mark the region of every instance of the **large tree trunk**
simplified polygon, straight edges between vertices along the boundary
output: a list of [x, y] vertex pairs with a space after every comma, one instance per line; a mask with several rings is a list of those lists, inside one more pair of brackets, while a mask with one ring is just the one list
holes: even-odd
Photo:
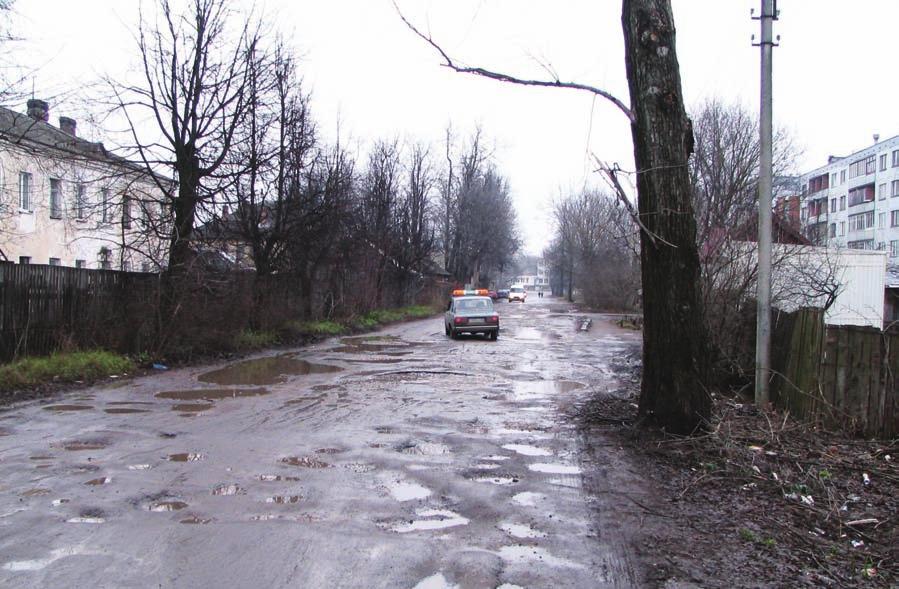
[[692, 130], [684, 108], [675, 43], [675, 31], [670, 0], [623, 0], [622, 19], [631, 105], [635, 120], [632, 126], [640, 219], [649, 232], [641, 232], [641, 248], [644, 318], [643, 376], [639, 408], [641, 415], [673, 432], [690, 434], [710, 416], [710, 398], [704, 387], [707, 361], [707, 336], [704, 328], [699, 292], [700, 265], [695, 240], [696, 229], [687, 163], [692, 147]]

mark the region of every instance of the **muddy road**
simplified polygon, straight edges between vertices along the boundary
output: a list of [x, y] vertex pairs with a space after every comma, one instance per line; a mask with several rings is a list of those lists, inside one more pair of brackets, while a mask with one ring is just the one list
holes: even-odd
[[453, 342], [443, 334], [442, 317], [398, 325], [367, 336], [328, 340], [307, 348], [267, 354], [231, 364], [176, 370], [74, 392], [55, 399], [16, 405], [0, 414], [0, 585], [14, 587], [577, 587], [628, 587], [636, 585], [626, 534], [604, 532], [603, 497], [584, 481], [596, 477], [596, 466], [586, 461], [570, 409], [594, 390], [615, 387], [610, 361], [639, 345], [639, 336], [597, 316], [589, 333], [576, 331], [576, 315], [560, 300], [533, 297], [525, 304], [498, 303], [503, 328], [498, 342], [469, 337]]

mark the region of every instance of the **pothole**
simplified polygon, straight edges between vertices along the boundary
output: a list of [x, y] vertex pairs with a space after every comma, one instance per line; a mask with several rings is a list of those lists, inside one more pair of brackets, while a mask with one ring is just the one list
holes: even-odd
[[189, 524], [202, 525], [207, 524], [214, 520], [210, 518], [202, 518], [196, 515], [193, 515], [179, 520], [179, 523], [184, 524]]
[[42, 407], [42, 409], [47, 411], [62, 412], [66, 412], [85, 411], [94, 409], [94, 407], [86, 405], [64, 404], [58, 405], [50, 405]]
[[100, 486], [105, 485], [111, 482], [111, 477], [99, 477], [101, 478], [96, 478], [88, 481], [83, 484], [93, 486]]
[[189, 506], [186, 502], [175, 500], [168, 500], [166, 501], [159, 501], [153, 502], [147, 505], [147, 509], [152, 512], [166, 512], [179, 511]]
[[209, 410], [213, 408], [215, 404], [209, 403], [183, 403], [181, 404], [176, 404], [172, 406], [172, 410], [175, 411], [185, 413], [197, 413]]
[[298, 477], [280, 475], [266, 474], [262, 474], [257, 477], [259, 481], [266, 482], [297, 482], [301, 479]]
[[174, 462], [192, 462], [201, 461], [205, 459], [205, 455], [201, 453], [177, 453], [173, 454], [169, 454], [166, 458], [166, 460]]
[[164, 391], [156, 394], [155, 397], [162, 399], [180, 400], [187, 401], [211, 401], [232, 398], [252, 397], [266, 395], [270, 393], [266, 388], [236, 389], [220, 388], [222, 389], [196, 389], [172, 391]]
[[266, 498], [266, 503], [275, 504], [292, 504], [299, 503], [303, 498], [299, 495], [290, 495], [288, 496], [274, 496]]
[[287, 356], [273, 356], [240, 362], [212, 371], [202, 374], [197, 378], [202, 382], [223, 385], [269, 385], [285, 382], [290, 376], [337, 372], [343, 369], [337, 366], [312, 363]]
[[79, 451], [98, 450], [106, 448], [109, 445], [108, 441], [100, 439], [88, 439], [86, 440], [76, 440], [63, 443], [62, 448], [68, 451]]
[[515, 452], [521, 455], [535, 457], [541, 457], [550, 456], [553, 454], [548, 450], [533, 446], [521, 444], [505, 444], [501, 448]]
[[541, 538], [546, 537], [546, 533], [537, 530], [528, 525], [512, 523], [503, 523], [498, 527], [506, 533], [516, 538], [523, 539]]
[[528, 465], [529, 470], [536, 472], [551, 474], [581, 474], [581, 469], [577, 466], [560, 464], [538, 463]]
[[449, 454], [451, 449], [445, 444], [430, 442], [409, 440], [401, 443], [395, 446], [396, 450], [401, 453], [413, 455], [436, 456]]
[[394, 499], [400, 502], [423, 499], [429, 497], [432, 493], [430, 489], [416, 483], [403, 481], [388, 482], [385, 486]]
[[418, 519], [400, 524], [396, 524], [391, 527], [392, 530], [399, 533], [407, 533], [419, 531], [426, 531], [444, 529], [469, 524], [468, 519], [450, 510], [428, 509], [421, 509], [416, 511], [417, 516], [423, 519]]
[[104, 412], [108, 414], [132, 414], [149, 413], [150, 411], [145, 409], [141, 409], [124, 407], [113, 407], [104, 409]]
[[332, 465], [312, 457], [306, 456], [299, 457], [291, 456], [280, 459], [280, 462], [292, 466], [307, 468], [328, 468]]
[[241, 495], [246, 493], [243, 488], [236, 484], [226, 484], [222, 483], [214, 487], [212, 491], [212, 495], [217, 496], [228, 496]]

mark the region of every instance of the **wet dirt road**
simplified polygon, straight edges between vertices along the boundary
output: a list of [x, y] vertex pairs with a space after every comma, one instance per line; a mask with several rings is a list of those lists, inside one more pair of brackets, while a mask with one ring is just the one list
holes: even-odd
[[0, 414], [0, 585], [20, 587], [504, 587], [629, 587], [635, 584], [625, 540], [599, 530], [603, 501], [584, 486], [588, 468], [570, 410], [592, 390], [615, 386], [609, 361], [639, 344], [639, 337], [598, 317], [589, 333], [575, 331], [575, 315], [557, 299], [531, 297], [525, 305], [498, 303], [503, 330], [497, 343], [475, 338], [452, 341], [443, 334], [442, 317], [400, 325], [363, 337], [327, 340], [309, 348], [272, 353], [232, 364], [182, 369], [79, 391], [52, 400], [18, 405]]

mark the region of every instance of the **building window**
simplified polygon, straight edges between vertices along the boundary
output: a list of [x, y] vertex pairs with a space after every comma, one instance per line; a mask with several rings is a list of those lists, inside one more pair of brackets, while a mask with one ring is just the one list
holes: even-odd
[[86, 193], [84, 183], [78, 183], [76, 186], [75, 200], [76, 218], [82, 221], [85, 217], [86, 211]]
[[899, 257], [899, 240], [892, 240], [890, 243], [890, 257]]
[[30, 264], [31, 260], [31, 256], [20, 256], [19, 259], [19, 264], [26, 265]]
[[826, 173], [809, 179], [808, 188], [808, 192], [811, 194], [827, 188], [829, 187], [829, 177]]
[[846, 197], [845, 195], [840, 197], [839, 203], [839, 210], [842, 211], [846, 209]]
[[51, 257], [50, 259], [49, 257], [49, 265], [52, 266], [60, 266], [61, 262], [60, 258], [55, 258]]
[[98, 265], [100, 269], [108, 270], [111, 269], [111, 252], [109, 248], [105, 247], [101, 247], [98, 254]]
[[82, 259], [76, 259], [75, 262], [75, 267], [78, 268], [86, 268], [86, 261]]
[[836, 237], [836, 223], [831, 223], [829, 227], [829, 237], [832, 238]]
[[131, 205], [131, 199], [128, 195], [123, 195], [122, 208], [122, 227], [129, 230], [132, 226]]
[[880, 171], [882, 171], [886, 170], [887, 166], [887, 154], [882, 154], [880, 157]]
[[32, 192], [32, 174], [25, 172], [20, 172], [19, 177], [19, 208], [24, 211], [32, 211], [32, 200], [31, 196]]
[[899, 210], [895, 210], [891, 212], [891, 227], [899, 227]]
[[874, 227], [874, 211], [869, 211], [867, 212], [848, 216], [849, 226], [849, 231], [860, 231], [870, 229]]
[[883, 183], [878, 186], [878, 197], [881, 201], [882, 200], [886, 198], [887, 188], [887, 183]]
[[893, 180], [891, 184], [891, 197], [899, 197], [899, 180]]
[[816, 217], [827, 213], [827, 198], [824, 199], [817, 199], [810, 201], [808, 207], [809, 211], [808, 213], [810, 217]]
[[886, 213], [884, 212], [878, 214], [878, 228], [881, 229], [885, 228], [886, 218]]
[[892, 167], [899, 167], [899, 150], [894, 150], [892, 153]]
[[846, 171], [844, 170], [843, 169], [840, 173], [840, 183], [843, 184], [846, 182]]
[[850, 207], [869, 202], [874, 200], [874, 184], [870, 184], [851, 189], [849, 190], [849, 205]]
[[109, 189], [104, 187], [101, 191], [101, 220], [103, 223], [107, 223], [110, 221], [109, 208]]
[[837, 203], [837, 199], [833, 198], [830, 202], [830, 212], [832, 213], [836, 212]]
[[875, 250], [876, 248], [874, 240], [867, 240], [851, 241], [847, 244], [850, 249], [869, 250]]
[[840, 237], [845, 236], [846, 232], [845, 221], [841, 221], [840, 224]]
[[830, 182], [831, 186], [836, 186], [837, 184], [837, 174], [834, 172], [835, 173], [831, 174], [831, 180]]
[[52, 178], [50, 180], [50, 217], [54, 219], [62, 219], [62, 205], [61, 201], [62, 185], [61, 180]]

